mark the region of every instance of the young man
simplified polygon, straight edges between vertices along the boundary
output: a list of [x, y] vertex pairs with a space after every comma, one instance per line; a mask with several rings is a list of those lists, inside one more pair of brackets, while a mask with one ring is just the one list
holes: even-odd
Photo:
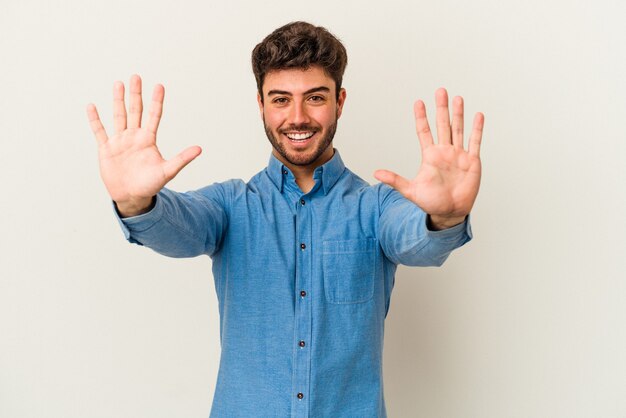
[[189, 257], [205, 254], [211, 256], [220, 314], [221, 361], [211, 417], [386, 417], [383, 394], [382, 361], [384, 326], [397, 265], [441, 265], [452, 250], [472, 239], [467, 218], [478, 192], [481, 169], [479, 153], [483, 122], [482, 113], [476, 116], [467, 152], [463, 145], [463, 103], [460, 97], [452, 101], [453, 117], [450, 124], [447, 93], [442, 88], [436, 92], [438, 144], [433, 141], [422, 101], [415, 103], [417, 131], [422, 150], [422, 164], [415, 179], [408, 180], [386, 170], [374, 173], [385, 184], [370, 186], [345, 167], [332, 142], [347, 93], [340, 85], [347, 60], [344, 45], [326, 30], [300, 21], [279, 28], [256, 46], [251, 57], [258, 88], [258, 104], [268, 138], [273, 148], [268, 166], [247, 182], [232, 180], [182, 194], [164, 188], [165, 184], [200, 153], [200, 147], [190, 147], [168, 162], [162, 159], [155, 142], [164, 96], [163, 86], [155, 86], [148, 122], [142, 125], [141, 79], [131, 77], [129, 114], [125, 108], [123, 83], [114, 84], [115, 135], [107, 137], [93, 104], [86, 109], [98, 145], [101, 176], [117, 208], [121, 226], [128, 240], [172, 257]]

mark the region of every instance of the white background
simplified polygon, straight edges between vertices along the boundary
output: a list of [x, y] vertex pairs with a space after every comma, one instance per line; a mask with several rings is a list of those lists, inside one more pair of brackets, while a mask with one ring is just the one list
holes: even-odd
[[434, 117], [434, 91], [441, 86], [465, 98], [469, 121], [477, 110], [486, 114], [483, 148], [483, 184], [472, 215], [475, 240], [455, 253], [442, 268], [399, 269], [386, 329], [384, 368], [389, 417], [501, 418], [506, 417], [626, 417], [626, 134], [626, 30], [623, 23], [626, 7], [620, 1], [409, 1], [397, 2], [329, 1], [169, 2], [3, 0], [0, 10], [0, 418], [43, 417], [205, 417], [209, 415], [219, 358], [218, 310], [208, 257], [176, 261], [124, 241], [98, 173], [96, 146], [86, 121], [85, 106], [94, 101], [111, 132], [111, 89], [114, 81], [139, 73], [149, 94], [155, 82], [165, 84], [166, 98], [159, 139], [164, 155], [171, 156], [188, 145], [200, 145], [205, 151], [168, 186], [181, 191], [232, 178], [248, 179], [266, 165], [270, 152], [255, 102], [256, 89], [249, 61], [252, 47], [277, 26], [298, 19], [327, 27], [345, 43], [350, 59], [344, 82], [348, 96], [335, 142], [348, 166], [372, 183], [374, 169], [387, 168], [412, 177], [421, 159], [412, 116], [412, 101], [421, 97]]

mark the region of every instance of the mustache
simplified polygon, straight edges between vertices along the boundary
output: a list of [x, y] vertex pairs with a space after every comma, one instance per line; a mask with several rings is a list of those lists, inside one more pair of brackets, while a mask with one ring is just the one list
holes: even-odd
[[291, 132], [295, 131], [302, 132], [307, 131], [316, 132], [320, 131], [320, 127], [315, 127], [307, 124], [303, 124], [297, 125], [293, 124], [286, 127], [282, 128], [277, 131], [282, 134], [283, 134], [287, 132]]

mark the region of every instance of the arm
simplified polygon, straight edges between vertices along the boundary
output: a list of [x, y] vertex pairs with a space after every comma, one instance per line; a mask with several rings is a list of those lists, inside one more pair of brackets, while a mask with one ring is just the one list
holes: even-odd
[[122, 227], [128, 240], [149, 246], [159, 252], [176, 257], [191, 256], [204, 253], [211, 254], [217, 249], [224, 229], [227, 225], [223, 189], [219, 186], [211, 187], [204, 193], [177, 194], [163, 188], [183, 168], [201, 153], [200, 146], [189, 147], [170, 160], [164, 160], [156, 144], [156, 136], [163, 110], [164, 90], [162, 85], [155, 86], [148, 118], [142, 127], [142, 114], [143, 110], [141, 78], [135, 74], [130, 81], [130, 107], [127, 115], [124, 99], [124, 84], [116, 81], [113, 91], [114, 134], [109, 138], [100, 120], [96, 107], [92, 104], [87, 106], [87, 115], [98, 146], [98, 154], [101, 177], [113, 201]]
[[428, 215], [420, 208], [396, 191], [385, 185], [379, 185], [379, 191], [380, 213], [378, 238], [386, 257], [396, 264], [402, 264], [412, 266], [441, 266], [452, 251], [468, 242], [472, 238], [472, 234], [468, 218], [462, 220], [460, 224], [440, 231], [432, 230], [429, 226]]
[[191, 257], [203, 254], [211, 256], [220, 249], [228, 224], [228, 202], [233, 182], [217, 183], [199, 190], [185, 193], [178, 193], [164, 188], [156, 196], [153, 208], [149, 212], [137, 216], [124, 218], [117, 217], [126, 238], [129, 242], [147, 246], [161, 254], [172, 257]]

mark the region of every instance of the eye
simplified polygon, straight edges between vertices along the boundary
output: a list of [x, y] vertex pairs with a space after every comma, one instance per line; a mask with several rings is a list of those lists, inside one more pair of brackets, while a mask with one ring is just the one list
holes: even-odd
[[283, 105], [287, 103], [288, 101], [289, 100], [285, 97], [277, 97], [272, 100], [272, 103], [279, 105]]
[[307, 99], [309, 103], [313, 104], [314, 105], [324, 105], [322, 104], [326, 103], [326, 96], [322, 96], [318, 94], [314, 94], [316, 95], [311, 96]]

